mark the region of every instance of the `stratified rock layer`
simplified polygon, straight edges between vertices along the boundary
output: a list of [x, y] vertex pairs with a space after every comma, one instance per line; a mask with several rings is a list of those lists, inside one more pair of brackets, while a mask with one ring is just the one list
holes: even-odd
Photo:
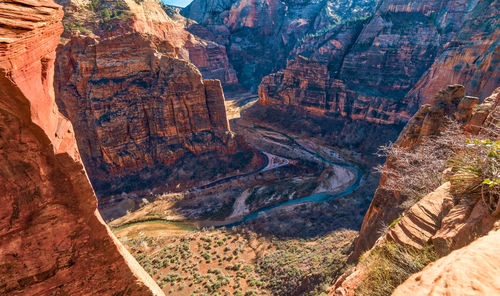
[[[230, 62], [236, 71], [241, 84], [248, 88], [256, 88], [261, 81], [262, 77], [285, 67], [288, 58], [296, 46], [309, 43], [308, 37], [318, 34], [323, 34], [337, 24], [345, 23], [350, 20], [370, 16], [378, 1], [368, 0], [312, 1], [300, 1], [258, 0], [254, 1], [244, 0], [237, 1], [233, 0], [195, 0], [189, 6], [182, 10], [182, 14], [198, 23], [188, 26], [190, 32], [205, 39], [214, 41], [226, 47]], [[323, 42], [322, 52], [329, 50], [334, 45]]]
[[[215, 80], [203, 80], [200, 72], [188, 59], [202, 63], [220, 65], [193, 55], [191, 49], [194, 45], [202, 55], [204, 49], [197, 39], [168, 17], [157, 1], [150, 0], [140, 1], [100, 1], [98, 6], [91, 8], [76, 1], [64, 2], [67, 17], [64, 24], [68, 27], [64, 35], [63, 44], [59, 47], [56, 65], [56, 98], [61, 110], [73, 123], [82, 157], [98, 197], [160, 187], [171, 189], [198, 180], [195, 172], [182, 172], [184, 157], [197, 156], [208, 161], [217, 153], [223, 172], [230, 159], [221, 159], [237, 152], [240, 146], [230, 132], [224, 105], [224, 97], [220, 82]], [[181, 171], [182, 177], [175, 176], [174, 170]], [[203, 171], [204, 166], [192, 170]], [[106, 17], [110, 10], [113, 17]], [[76, 29], [70, 26], [76, 23]], [[95, 23], [94, 17], [100, 21]]]
[[284, 70], [264, 77], [259, 88], [259, 102], [264, 105], [294, 105], [331, 114], [378, 123], [387, 124], [407, 121], [420, 105], [431, 101], [434, 94], [448, 84], [453, 83], [466, 84], [470, 95], [485, 97], [498, 86], [499, 40], [500, 29], [496, 26], [500, 2], [491, 0], [469, 1], [430, 1], [394, 0], [381, 1], [373, 17], [366, 21], [357, 21], [335, 27], [307, 38], [293, 51], [293, 55], [301, 55], [307, 58], [291, 56]]
[[[430, 103], [434, 95], [445, 85], [457, 83], [463, 84], [470, 95], [483, 98], [489, 95], [500, 83], [500, 31], [498, 25], [498, 13], [500, 9], [500, 1], [494, 0], [487, 1], [477, 1], [475, 9], [470, 12], [459, 31], [453, 39], [445, 44], [438, 57], [430, 68], [408, 94], [404, 100], [423, 103]], [[462, 6], [474, 4], [474, 1], [462, 1], [456, 4]]]
[[[466, 132], [472, 124], [475, 127], [474, 134], [479, 133], [483, 125], [487, 124], [487, 117], [496, 115], [500, 98], [498, 90], [482, 104], [478, 107], [474, 108], [478, 101], [476, 98], [465, 96], [466, 91], [464, 87], [460, 85], [453, 85], [442, 91], [435, 97], [433, 105], [423, 105], [419, 111], [415, 114], [401, 133], [395, 145], [410, 148], [416, 146], [425, 137], [437, 135], [443, 130], [446, 116], [451, 116], [462, 124]], [[372, 247], [377, 239], [381, 225], [388, 225], [402, 213], [403, 209], [399, 206], [405, 201], [405, 197], [398, 193], [386, 190], [383, 185], [387, 182], [388, 176], [382, 175], [379, 187], [375, 194], [369, 209], [365, 216], [359, 237], [356, 242], [353, 258], [357, 258], [364, 251]], [[386, 163], [390, 164], [391, 160], [389, 158]]]
[[0, 192], [0, 295], [163, 295], [161, 290], [116, 239], [103, 222], [97, 210], [97, 201], [81, 161], [70, 122], [60, 114], [54, 100], [53, 81], [55, 51], [62, 29], [61, 23], [62, 9], [51, 1], [12, 1], [0, 2]]
[[[406, 211], [400, 206], [404, 198], [397, 192], [383, 191], [379, 188], [365, 217], [360, 235], [355, 246], [354, 257], [371, 248], [382, 245], [389, 241], [395, 242], [403, 249], [423, 249], [429, 246], [442, 258], [411, 277], [396, 290], [393, 295], [472, 295], [500, 295], [500, 285], [498, 281], [498, 257], [495, 253], [497, 249], [499, 215], [495, 212], [498, 202], [490, 207], [476, 191], [457, 194], [457, 181], [452, 179], [421, 199]], [[476, 106], [478, 99], [465, 96], [465, 87], [458, 85], [453, 85], [439, 93], [433, 105], [424, 105], [410, 121], [398, 139], [397, 145], [408, 147], [418, 146], [423, 137], [438, 135], [443, 127], [443, 117], [448, 116], [454, 117], [461, 125], [459, 132], [490, 135], [492, 123], [496, 126], [500, 119], [500, 87], [480, 105]], [[357, 290], [372, 270], [361, 262], [348, 274], [344, 274], [336, 282], [330, 294], [341, 296], [356, 295]], [[375, 233], [382, 224], [388, 225], [393, 219], [392, 224], [382, 236]], [[445, 175], [452, 175], [454, 171], [446, 170]], [[389, 176], [383, 176], [380, 187], [386, 180]], [[385, 165], [390, 165], [390, 157]]]
[[496, 295], [500, 294], [500, 254], [498, 251], [500, 248], [500, 231], [496, 230], [483, 237], [478, 239], [469, 245], [453, 252], [447, 256], [431, 264], [418, 273], [411, 277], [396, 289], [392, 295], [396, 296], [411, 295], [479, 295]]

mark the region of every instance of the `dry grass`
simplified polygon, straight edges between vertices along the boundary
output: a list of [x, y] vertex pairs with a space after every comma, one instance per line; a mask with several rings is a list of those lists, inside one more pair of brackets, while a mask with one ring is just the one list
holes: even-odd
[[363, 255], [360, 260], [360, 265], [364, 266], [366, 270], [366, 277], [359, 286], [356, 291], [356, 295], [363, 296], [384, 296], [391, 295], [395, 288], [405, 281], [409, 277], [413, 274], [421, 270], [428, 264], [436, 260], [437, 256], [432, 246], [428, 246], [421, 250], [413, 248], [407, 246], [403, 247], [393, 242], [386, 241]]
[[385, 183], [381, 184], [381, 188], [399, 193], [406, 197], [406, 201], [401, 207], [409, 208], [424, 196], [439, 187], [446, 179], [442, 172], [451, 166], [454, 170], [454, 183], [457, 193], [469, 193], [486, 188], [480, 184], [487, 179], [494, 181], [499, 179], [498, 161], [499, 149], [494, 139], [498, 137], [498, 131], [489, 131], [488, 135], [492, 140], [485, 139], [485, 136], [468, 136], [464, 134], [460, 125], [452, 120], [448, 120], [443, 132], [439, 135], [426, 138], [415, 147], [409, 148], [392, 145], [380, 147], [379, 155], [387, 158], [386, 165], [377, 167], [378, 171], [387, 177]]

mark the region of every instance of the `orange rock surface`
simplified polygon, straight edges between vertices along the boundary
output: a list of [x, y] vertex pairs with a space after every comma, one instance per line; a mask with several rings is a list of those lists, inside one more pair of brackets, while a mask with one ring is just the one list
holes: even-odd
[[[219, 63], [206, 59], [207, 49], [216, 50], [211, 42], [205, 43], [184, 30], [183, 26], [169, 17], [156, 0], [147, 0], [137, 3], [133, 0], [100, 1], [98, 6], [91, 9], [77, 1], [64, 1], [66, 16], [64, 22], [67, 28], [61, 45], [58, 50], [55, 76], [56, 98], [62, 113], [70, 119], [74, 126], [81, 155], [99, 198], [142, 190], [151, 190], [159, 187], [173, 189], [179, 184], [187, 186], [201, 178], [193, 176], [205, 167], [182, 171], [187, 156], [193, 163], [196, 156], [208, 160], [215, 156], [221, 159], [229, 155], [234, 155], [241, 147], [229, 130], [221, 82], [212, 79], [203, 80], [201, 71], [190, 60], [208, 67], [221, 67], [227, 70], [227, 57], [220, 57]], [[106, 18], [106, 11], [112, 11], [114, 17]], [[226, 168], [225, 161], [220, 161], [220, 166]], [[82, 27], [72, 28], [75, 23]]]
[[[379, 188], [365, 217], [359, 237], [356, 242], [353, 257], [355, 258], [365, 251], [388, 240], [393, 241], [405, 248], [421, 249], [430, 244], [438, 255], [443, 258], [425, 268], [405, 282], [393, 295], [404, 295], [410, 293], [417, 295], [496, 295], [500, 293], [500, 286], [498, 282], [497, 254], [493, 254], [498, 247], [494, 241], [498, 239], [498, 230], [498, 217], [479, 196], [470, 193], [466, 198], [454, 195], [455, 180], [443, 184], [431, 193], [422, 198], [405, 212], [400, 206], [402, 201], [398, 192], [392, 192]], [[465, 88], [460, 85], [453, 85], [440, 92], [432, 105], [424, 105], [410, 121], [399, 137], [397, 144], [412, 147], [418, 145], [423, 136], [437, 135], [443, 127], [443, 119], [445, 115], [454, 117], [460, 122], [465, 133], [488, 133], [490, 125], [499, 123], [500, 89], [498, 89], [480, 105], [476, 106], [479, 99], [465, 96]], [[366, 275], [366, 268], [360, 263], [351, 274], [344, 275], [338, 279], [332, 290], [331, 295], [355, 295], [356, 290]], [[387, 225], [398, 217], [395, 224], [383, 235], [376, 233], [378, 226], [384, 223]], [[389, 177], [383, 176], [381, 184]]]
[[373, 16], [366, 22], [354, 22], [333, 27], [325, 32], [320, 31], [305, 37], [304, 42], [295, 48], [284, 69], [264, 77], [259, 87], [259, 102], [264, 105], [292, 105], [350, 119], [386, 124], [405, 122], [418, 110], [420, 105], [431, 102], [435, 94], [448, 84], [460, 83], [466, 86], [469, 95], [483, 97], [489, 95], [498, 86], [500, 53], [498, 21], [498, 1], [481, 0], [473, 2], [445, 0], [429, 1], [389, 0], [380, 2]]
[[420, 272], [412, 276], [396, 289], [392, 295], [394, 296], [413, 295], [417, 296], [424, 295], [500, 295], [500, 254], [498, 251], [500, 248], [500, 230], [494, 230], [487, 235], [478, 239], [467, 246], [457, 250], [433, 263], [429, 265]]
[[0, 295], [163, 295], [162, 291], [117, 240], [102, 220], [97, 210], [97, 201], [81, 161], [70, 122], [60, 114], [54, 100], [53, 80], [55, 51], [62, 29], [61, 21], [62, 9], [51, 1], [9, 0], [0, 3], [0, 196]]
[[[465, 96], [466, 91], [464, 87], [460, 85], [452, 85], [443, 90], [435, 97], [433, 105], [423, 105], [417, 113], [412, 118], [401, 133], [395, 144], [404, 147], [412, 147], [418, 144], [422, 137], [436, 135], [443, 129], [443, 122], [446, 116], [451, 116], [461, 122], [465, 131], [468, 131], [468, 127], [472, 125], [476, 127], [475, 132], [477, 135], [483, 125], [487, 124], [489, 116], [494, 116], [498, 110], [498, 103], [500, 96], [497, 95], [499, 91], [495, 91], [493, 96], [478, 107], [476, 106], [479, 99], [471, 97]], [[357, 257], [364, 251], [372, 247], [379, 236], [377, 230], [383, 222], [388, 224], [399, 216], [402, 210], [399, 206], [404, 200], [398, 192], [392, 192], [382, 188], [384, 183], [387, 182], [387, 176], [382, 175], [379, 187], [375, 193], [374, 197], [365, 217], [360, 231], [360, 235], [356, 242], [355, 249], [353, 257]], [[390, 165], [390, 158], [386, 161]]]

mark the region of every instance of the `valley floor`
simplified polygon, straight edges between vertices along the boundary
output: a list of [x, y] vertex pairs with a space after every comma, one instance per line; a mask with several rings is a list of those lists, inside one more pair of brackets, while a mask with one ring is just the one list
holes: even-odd
[[[141, 208], [109, 223], [117, 236], [169, 295], [295, 295], [299, 289], [303, 295], [314, 295], [326, 292], [332, 281], [345, 267], [347, 253], [359, 227], [378, 178], [366, 170], [362, 164], [353, 165], [345, 157], [345, 152], [308, 137], [287, 134], [270, 126], [259, 126], [240, 112], [253, 106], [256, 99], [254, 95], [246, 93], [234, 99], [229, 98], [226, 105], [231, 118], [231, 130], [264, 156], [265, 162], [255, 171], [232, 175], [205, 183], [184, 192], [160, 194], [152, 201], [145, 200]], [[285, 274], [279, 278], [275, 278], [275, 274]]]

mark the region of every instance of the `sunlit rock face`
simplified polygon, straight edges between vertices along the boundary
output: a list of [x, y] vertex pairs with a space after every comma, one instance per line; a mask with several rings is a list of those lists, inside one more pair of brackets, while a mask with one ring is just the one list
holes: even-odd
[[56, 47], [63, 29], [61, 24], [62, 8], [51, 1], [13, 1], [0, 2], [0, 161], [1, 165], [0, 180], [0, 295], [163, 295], [160, 289], [116, 239], [103, 222], [97, 210], [97, 201], [80, 158], [71, 123], [59, 113], [54, 96], [53, 81]]
[[337, 24], [342, 24], [350, 20], [366, 17], [373, 12], [377, 1], [369, 0], [347, 1], [280, 1], [276, 0], [266, 1], [261, 0], [255, 1], [209, 1], [195, 0], [189, 6], [182, 10], [183, 15], [199, 23], [189, 26], [189, 31], [202, 38], [214, 41], [226, 47], [230, 62], [238, 74], [239, 82], [246, 87], [256, 89], [263, 76], [285, 67], [288, 59], [295, 47], [307, 43], [305, 38], [327, 31]]
[[[192, 177], [193, 172], [182, 172], [175, 175], [174, 170], [181, 170], [181, 164], [187, 158], [199, 157], [198, 161], [213, 161], [224, 170], [230, 162], [229, 157], [242, 149], [229, 130], [221, 84], [218, 80], [203, 80], [202, 75], [194, 63], [206, 66], [204, 69], [216, 76], [218, 63], [213, 62], [210, 57], [214, 50], [224, 49], [212, 43], [204, 43], [186, 31], [180, 24], [169, 17], [157, 1], [146, 0], [139, 3], [128, 1], [100, 1], [97, 7], [75, 1], [63, 1], [66, 13], [64, 22], [66, 29], [59, 47], [56, 64], [55, 83], [56, 98], [61, 111], [73, 122], [80, 151], [91, 180], [99, 196], [106, 196], [159, 187], [166, 189], [176, 188], [178, 184], [186, 186], [202, 177]], [[235, 82], [234, 77], [228, 77], [225, 82]], [[220, 58], [223, 63], [228, 59]]]
[[309, 37], [293, 51], [293, 55], [301, 55], [305, 58], [289, 56], [291, 60], [283, 70], [265, 77], [259, 88], [260, 103], [265, 105], [274, 104], [291, 104], [356, 119], [385, 124], [407, 121], [421, 103], [429, 102], [438, 90], [451, 83], [461, 83], [467, 85], [471, 95], [487, 96], [498, 84], [498, 35], [500, 30], [495, 25], [495, 16], [498, 11], [498, 1], [429, 1], [387, 0], [381, 2], [374, 15], [369, 20], [353, 22], [331, 29], [324, 33]]
[[[450, 116], [460, 122], [464, 133], [476, 134], [498, 122], [498, 114], [500, 107], [500, 89], [495, 90], [492, 95], [488, 97], [478, 106], [478, 98], [466, 96], [466, 89], [460, 85], [452, 85], [441, 91], [435, 97], [432, 105], [424, 105], [410, 120], [394, 145], [410, 148], [419, 145], [423, 137], [438, 135], [443, 131], [446, 116]], [[388, 181], [389, 175], [383, 174], [381, 178], [379, 187], [366, 214], [361, 228], [359, 237], [355, 244], [353, 257], [358, 257], [367, 249], [371, 248], [379, 236], [379, 229], [399, 217], [404, 209], [401, 205], [406, 197], [398, 192], [386, 190], [383, 185]], [[437, 236], [434, 243], [441, 247], [443, 255], [470, 242], [470, 237], [468, 238], [469, 227], [480, 222], [478, 229], [482, 228], [481, 224], [489, 225], [486, 230], [491, 229], [491, 222], [481, 222], [481, 218], [475, 223], [468, 221], [475, 204], [471, 204], [466, 207], [461, 207], [455, 212], [450, 212], [450, 220], [439, 221], [439, 228], [446, 229], [441, 232], [442, 237]], [[476, 213], [487, 212], [486, 208], [481, 209], [479, 204]], [[448, 233], [453, 232], [454, 239], [447, 238]], [[390, 165], [392, 159], [388, 158], [385, 165]], [[479, 214], [480, 217], [489, 215]], [[399, 234], [394, 234], [395, 238]], [[460, 223], [464, 224], [459, 227]]]
[[[476, 192], [456, 190], [462, 181], [452, 179], [442, 184], [432, 192], [422, 197], [412, 206], [407, 209], [402, 205], [406, 197], [400, 192], [384, 189], [384, 185], [389, 179], [398, 177], [386, 172], [382, 176], [380, 183], [365, 218], [352, 255], [355, 259], [365, 252], [369, 252], [389, 241], [393, 242], [404, 250], [416, 250], [431, 246], [439, 259], [410, 277], [395, 290], [392, 295], [452, 295], [456, 294], [471, 295], [495, 295], [500, 293], [500, 286], [497, 278], [499, 258], [495, 251], [499, 234], [498, 199], [486, 199]], [[397, 146], [415, 148], [422, 143], [423, 137], [438, 136], [445, 128], [445, 116], [456, 118], [458, 123], [456, 132], [469, 136], [478, 135], [482, 136], [491, 135], [492, 127], [497, 126], [500, 119], [500, 87], [480, 103], [477, 97], [465, 96], [466, 90], [462, 85], [451, 85], [437, 94], [433, 103], [422, 106], [409, 122], [396, 142]], [[361, 261], [351, 272], [339, 277], [329, 295], [343, 296], [354, 295], [372, 270]], [[395, 160], [389, 157], [385, 164], [388, 169]], [[453, 169], [447, 169], [443, 174], [453, 174]]]

